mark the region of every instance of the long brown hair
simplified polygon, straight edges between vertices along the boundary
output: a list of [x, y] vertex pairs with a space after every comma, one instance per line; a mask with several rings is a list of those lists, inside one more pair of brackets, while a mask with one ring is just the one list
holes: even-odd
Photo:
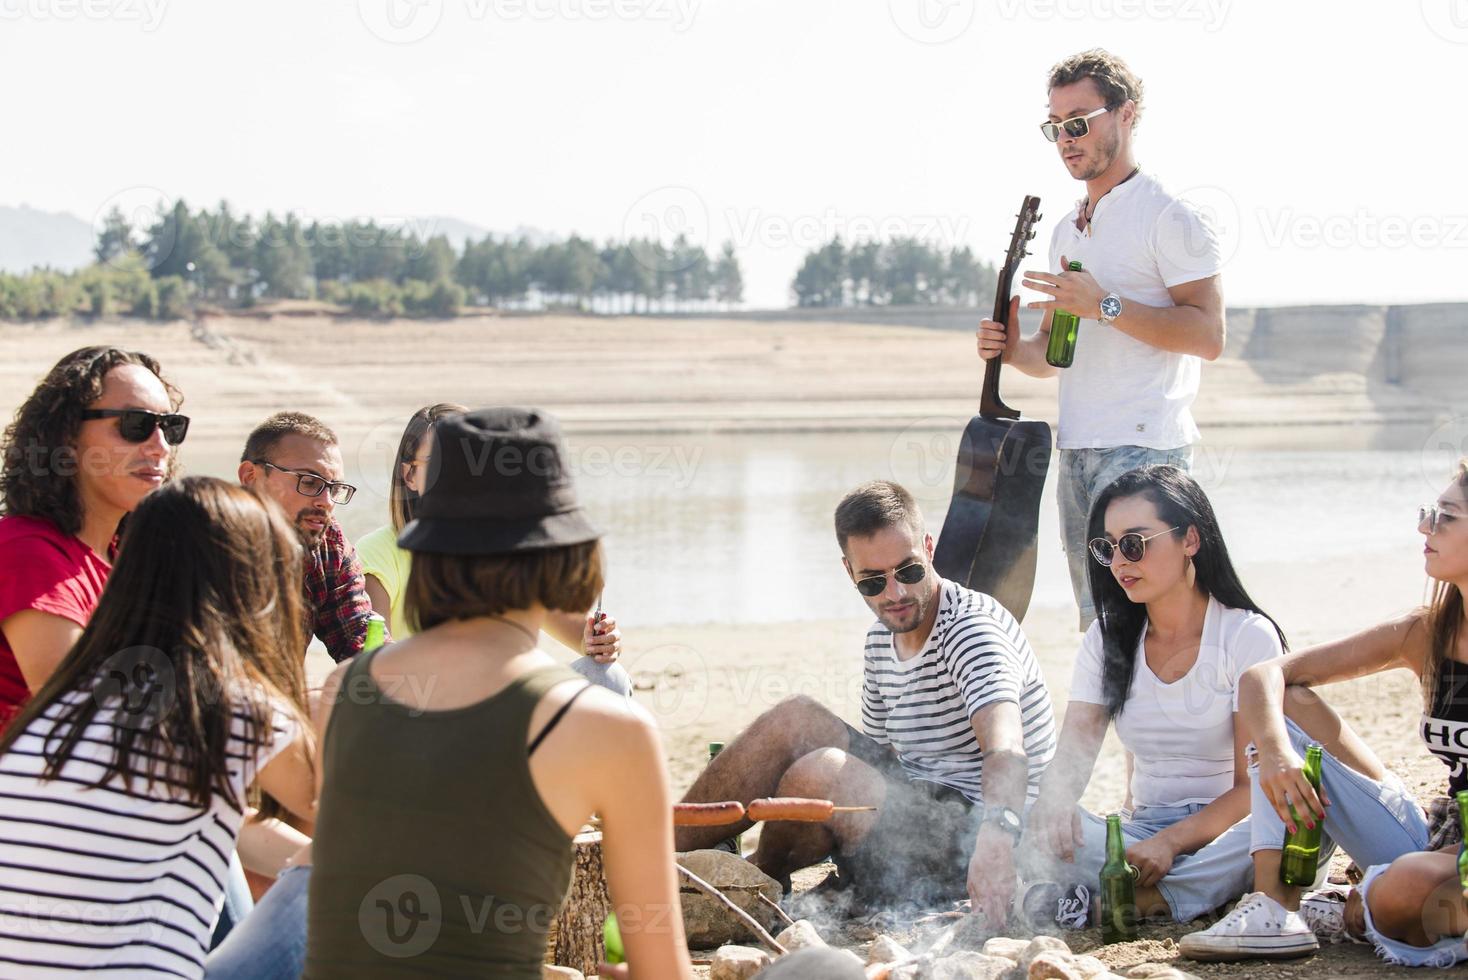
[[[1435, 703], [1444, 661], [1450, 657], [1457, 644], [1464, 620], [1464, 601], [1462, 593], [1455, 583], [1439, 580], [1434, 583], [1432, 598], [1425, 611], [1424, 620], [1428, 631], [1429, 645], [1427, 665], [1420, 676], [1425, 704], [1429, 713]], [[1468, 488], [1468, 458], [1459, 462], [1454, 479], [1459, 488]]]
[[301, 547], [297, 533], [278, 507], [243, 488], [214, 478], [190, 477], [160, 487], [145, 498], [129, 520], [116, 564], [88, 626], [51, 678], [0, 735], [0, 753], [7, 751], [30, 724], [44, 715], [42, 779], [57, 778], [91, 722], [100, 712], [117, 726], [110, 759], [91, 785], [101, 787], [116, 776], [130, 790], [135, 779], [168, 787], [170, 797], [205, 807], [216, 793], [238, 810], [243, 805], [230, 782], [230, 732], [235, 719], [243, 720], [246, 740], [257, 750], [270, 741], [275, 703], [283, 703], [308, 732], [302, 656], [306, 646]]
[[467, 407], [452, 403], [440, 403], [419, 409], [409, 420], [401, 437], [391, 475], [389, 493], [389, 510], [394, 532], [398, 533], [417, 516], [417, 510], [420, 494], [408, 487], [403, 473], [404, 465], [412, 463], [425, 437], [434, 423], [445, 416], [467, 412]]
[[[161, 380], [175, 412], [182, 404], [182, 396], [163, 376], [158, 362], [148, 354], [103, 345], [81, 348], [61, 358], [18, 409], [3, 438], [3, 464], [0, 468], [0, 508], [7, 514], [47, 518], [66, 534], [77, 534], [83, 525], [82, 500], [77, 485], [79, 468], [75, 447], [82, 423], [82, 412], [101, 396], [105, 377], [114, 368], [129, 364], [141, 365]], [[177, 453], [169, 454], [169, 477], [177, 470]]]

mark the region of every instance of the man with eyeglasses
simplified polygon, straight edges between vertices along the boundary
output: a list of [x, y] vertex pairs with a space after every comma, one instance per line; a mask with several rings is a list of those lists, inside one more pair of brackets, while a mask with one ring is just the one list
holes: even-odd
[[[940, 578], [932, 566], [933, 540], [911, 495], [895, 482], [875, 481], [852, 490], [836, 509], [835, 525], [845, 571], [877, 620], [865, 637], [860, 731], [810, 697], [791, 697], [760, 716], [710, 763], [685, 797], [685, 802], [741, 801], [772, 796], [808, 797], [876, 807], [875, 813], [840, 814], [823, 823], [766, 822], [751, 862], [786, 884], [793, 871], [832, 856], [839, 870], [826, 887], [848, 889], [862, 906], [887, 907], [910, 901], [927, 904], [969, 897], [993, 929], [1005, 925], [1014, 896], [1013, 875], [994, 875], [992, 869], [1012, 868], [1025, 810], [1057, 745], [1049, 690], [1020, 624], [994, 599]], [[729, 826], [676, 828], [678, 850], [709, 847], [751, 825], [746, 821]]]
[[240, 483], [277, 502], [296, 525], [306, 549], [305, 586], [307, 604], [312, 613], [312, 629], [336, 662], [361, 652], [372, 610], [360, 562], [333, 516], [335, 506], [349, 503], [356, 489], [343, 481], [343, 459], [335, 433], [316, 418], [303, 413], [284, 412], [268, 417], [248, 436], [238, 471]]
[[[1216, 235], [1199, 213], [1138, 168], [1133, 150], [1133, 132], [1142, 108], [1142, 83], [1121, 59], [1099, 48], [1075, 55], [1054, 66], [1049, 77], [1049, 119], [1040, 126], [1043, 136], [1054, 144], [1070, 177], [1085, 182], [1085, 196], [1054, 229], [1049, 248], [1049, 271], [1026, 271], [1024, 285], [1047, 295], [1028, 307], [1045, 311], [1038, 334], [1022, 339], [1018, 333], [1018, 296], [1011, 301], [1010, 330], [987, 318], [978, 328], [978, 352], [985, 360], [997, 356], [1034, 377], [1058, 376], [1060, 388], [1058, 495], [1062, 536], [1083, 632], [1095, 617], [1087, 580], [1087, 521], [1091, 503], [1100, 491], [1123, 473], [1146, 464], [1170, 464], [1188, 470], [1199, 432], [1190, 411], [1199, 387], [1202, 360], [1218, 359], [1225, 346], [1224, 303], [1220, 278], [1222, 259]], [[1082, 317], [1073, 365], [1060, 371], [1045, 361], [1052, 312], [1058, 308]], [[1068, 271], [1072, 260], [1081, 262], [1081, 271]]]

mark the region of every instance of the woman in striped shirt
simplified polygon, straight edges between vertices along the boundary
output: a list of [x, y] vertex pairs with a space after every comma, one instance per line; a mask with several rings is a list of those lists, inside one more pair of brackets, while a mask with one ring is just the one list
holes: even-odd
[[300, 548], [296, 533], [279, 510], [243, 488], [210, 478], [189, 478], [150, 493], [131, 517], [109, 583], [88, 626], [56, 672], [0, 737], [0, 973], [7, 977], [91, 975], [200, 977], [250, 786], [268, 794], [261, 812], [272, 816], [282, 805], [308, 821], [314, 817], [312, 761], [299, 650], [304, 647]]

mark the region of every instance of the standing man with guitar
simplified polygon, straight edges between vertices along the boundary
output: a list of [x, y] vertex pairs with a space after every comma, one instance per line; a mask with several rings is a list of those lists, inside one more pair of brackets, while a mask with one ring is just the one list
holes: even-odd
[[[1188, 470], [1199, 433], [1191, 413], [1204, 360], [1215, 360], [1224, 350], [1225, 325], [1220, 252], [1214, 232], [1191, 206], [1167, 193], [1153, 176], [1140, 172], [1133, 153], [1133, 131], [1141, 111], [1142, 83], [1122, 60], [1096, 48], [1073, 56], [1053, 67], [1049, 79], [1049, 119], [1040, 129], [1054, 143], [1069, 174], [1086, 184], [1086, 195], [1054, 230], [1049, 251], [1050, 272], [1026, 271], [1024, 285], [1050, 297], [1029, 307], [1045, 311], [1039, 332], [1028, 339], [1018, 336], [1018, 296], [1011, 301], [1008, 329], [997, 320], [983, 320], [978, 331], [978, 353], [986, 360], [997, 357], [1034, 377], [1060, 376], [1059, 445], [1061, 456], [1058, 493], [1063, 541], [1083, 632], [1095, 617], [1087, 582], [1087, 522], [1091, 503], [1104, 487], [1126, 471], [1151, 463], [1168, 463]], [[1045, 358], [1052, 312], [1058, 308], [1082, 317], [1073, 365], [1063, 370], [1050, 366]], [[1082, 262], [1082, 271], [1066, 271], [1071, 261]]]

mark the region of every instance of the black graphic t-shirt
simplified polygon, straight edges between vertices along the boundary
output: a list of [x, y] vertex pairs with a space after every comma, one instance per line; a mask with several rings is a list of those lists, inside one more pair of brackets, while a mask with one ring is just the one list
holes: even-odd
[[1468, 665], [1449, 659], [1443, 662], [1435, 696], [1430, 714], [1424, 714], [1421, 724], [1421, 734], [1429, 751], [1449, 766], [1448, 793], [1452, 795], [1468, 789]]

